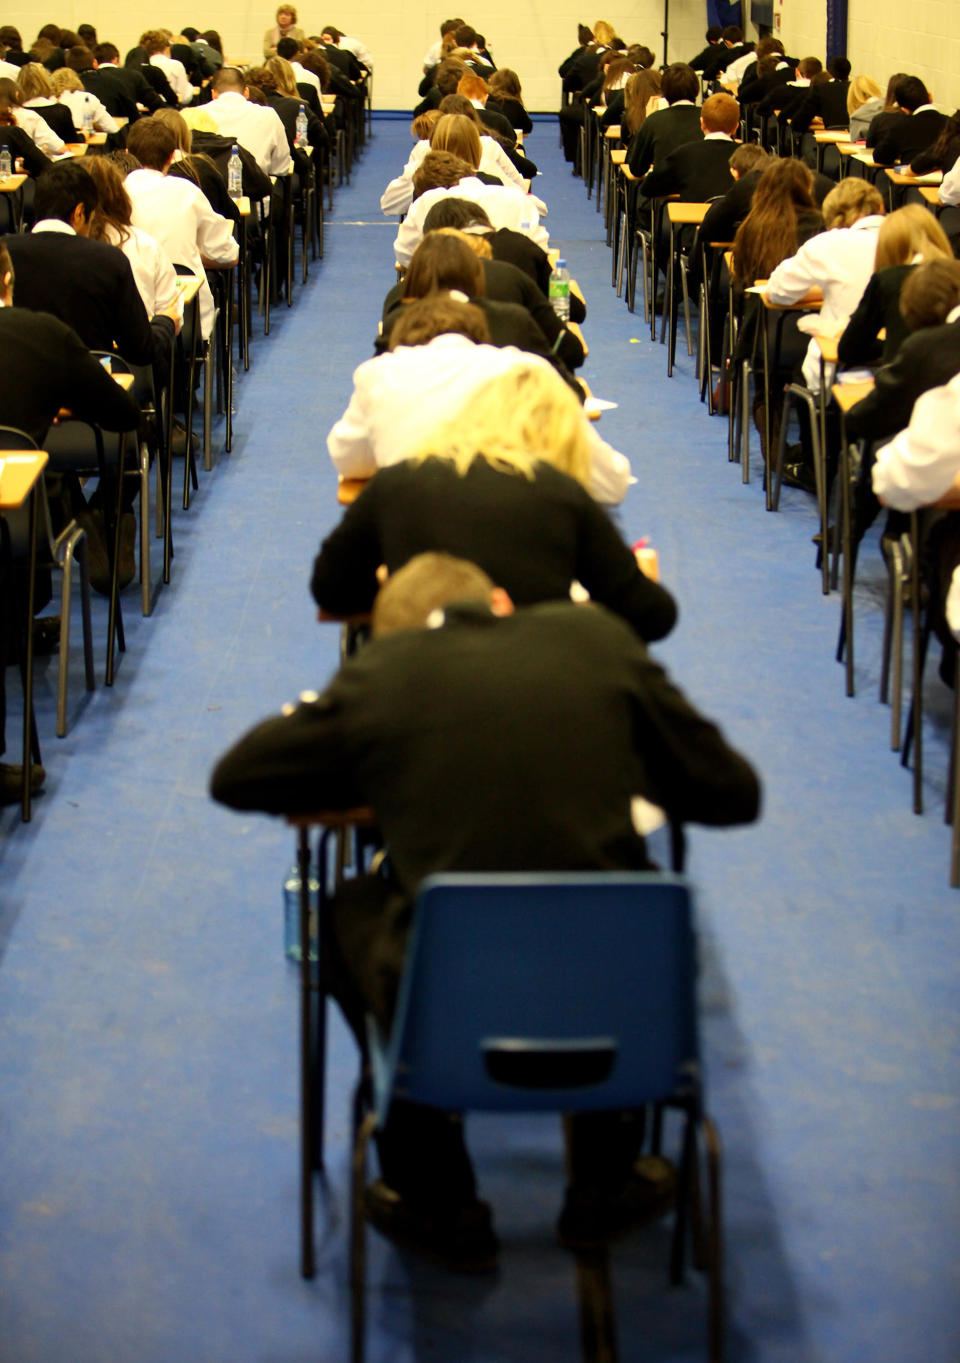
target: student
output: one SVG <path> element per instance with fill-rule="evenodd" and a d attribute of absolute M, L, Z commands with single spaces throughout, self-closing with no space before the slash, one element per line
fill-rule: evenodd
<path fill-rule="evenodd" d="M 375 604 L 372 642 L 350 659 L 328 689 L 258 726 L 222 757 L 211 777 L 211 795 L 232 808 L 292 813 L 370 802 L 389 850 L 388 877 L 348 881 L 328 919 L 333 991 L 358 1039 L 367 1009 L 389 1024 L 416 890 L 426 874 L 453 870 L 638 869 L 649 865 L 645 847 L 629 820 L 631 796 L 641 794 L 665 808 L 672 819 L 723 825 L 752 821 L 759 810 L 759 781 L 749 765 L 672 685 L 631 632 L 605 610 L 562 602 L 517 609 L 496 576 L 445 552 L 416 556 L 390 578 Z M 460 1120 L 399 1101 L 376 1137 L 382 1177 L 366 1191 L 366 1215 L 379 1230 L 461 1271 L 491 1270 L 499 1249 L 488 1204 L 479 1200 Z M 572 1119 L 571 1180 L 557 1231 L 568 1246 L 594 1245 L 663 1213 L 672 1201 L 672 1167 L 661 1158 L 635 1169 L 643 1125 L 623 1114 L 591 1114 Z M 527 478 L 504 472 L 492 476 L 523 488 Z"/>

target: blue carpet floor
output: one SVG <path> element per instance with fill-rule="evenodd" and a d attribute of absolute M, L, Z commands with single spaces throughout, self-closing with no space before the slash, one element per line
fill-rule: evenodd
<path fill-rule="evenodd" d="M 318 1278 L 301 1282 L 297 1256 L 296 978 L 282 956 L 281 883 L 294 846 L 284 826 L 214 808 L 205 792 L 211 763 L 249 724 L 331 673 L 337 659 L 335 631 L 317 625 L 306 585 L 313 552 L 338 513 L 324 435 L 347 401 L 352 368 L 369 354 L 383 294 L 392 282 L 391 225 L 380 218 L 377 198 L 410 146 L 405 123 L 382 120 L 328 226 L 326 256 L 240 378 L 233 452 L 204 477 L 190 513 L 178 515 L 175 576 L 147 621 L 127 593 L 128 646 L 115 685 L 84 704 L 67 739 L 52 738 L 53 668 L 42 668 L 37 685 L 48 785 L 28 827 L 9 809 L 0 818 L 0 1356 L 7 1363 L 331 1363 L 346 1358 L 345 1137 L 354 1054 L 336 1025 L 330 1071 L 330 1191 L 320 1210 Z M 668 382 L 664 354 L 611 291 L 601 220 L 559 157 L 554 126 L 540 123 L 532 139 L 553 236 L 589 299 L 587 376 L 595 393 L 620 404 L 602 419 L 603 436 L 630 455 L 638 482 L 619 515 L 627 539 L 649 536 L 682 609 L 678 630 L 657 650 L 686 691 L 758 765 L 765 783 L 764 819 L 753 829 L 691 833 L 689 864 L 700 908 L 709 1104 L 724 1136 L 731 1359 L 751 1363 L 953 1363 L 960 1352 L 960 971 L 960 898 L 947 887 L 948 834 L 942 823 L 949 698 L 934 676 L 928 686 L 926 815 L 911 813 L 910 780 L 888 749 L 889 712 L 878 704 L 880 566 L 874 545 L 865 546 L 857 602 L 857 698 L 847 700 L 833 655 L 839 604 L 820 595 L 810 538 L 815 528 L 811 499 L 788 491 L 780 515 L 766 515 L 757 478 L 747 488 L 726 461 L 725 424 L 700 406 L 686 355 Z M 551 1363 L 579 1357 L 573 1263 L 551 1240 L 562 1184 L 559 1134 L 550 1120 L 470 1122 L 482 1187 L 494 1204 L 504 1245 L 499 1276 L 466 1283 L 405 1257 L 370 1234 L 370 1363 Z M 666 1228 L 628 1239 L 613 1255 L 621 1359 L 681 1363 L 702 1357 L 702 1284 L 665 1291 Z"/>

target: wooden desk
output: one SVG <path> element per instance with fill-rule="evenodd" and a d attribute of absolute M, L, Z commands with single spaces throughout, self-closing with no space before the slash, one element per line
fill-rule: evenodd
<path fill-rule="evenodd" d="M 40 761 L 39 744 L 35 742 L 35 724 L 33 714 L 33 637 L 32 624 L 34 616 L 39 504 L 37 488 L 48 459 L 47 453 L 42 451 L 0 451 L 0 512 L 18 510 L 29 501 L 28 583 L 25 626 L 26 652 L 24 675 L 22 759 L 23 770 L 21 804 L 22 822 L 29 822 L 31 817 L 31 795 L 30 786 L 34 753 Z"/>
<path fill-rule="evenodd" d="M 119 130 L 129 125 L 129 119 L 125 116 L 114 116 L 114 120 Z"/>
<path fill-rule="evenodd" d="M 677 257 L 676 244 L 676 231 L 686 226 L 700 226 L 710 206 L 706 203 L 683 202 L 672 199 L 665 204 L 669 223 L 669 261 L 666 279 L 666 312 L 669 327 L 667 365 L 667 376 L 672 377 L 676 346 L 677 314 L 676 289 L 678 268 L 682 269 Z M 688 354 L 692 356 L 689 310 L 689 303 L 684 282 L 684 289 L 685 326 L 686 330 Z"/>
<path fill-rule="evenodd" d="M 836 129 L 834 130 L 823 130 L 815 131 L 814 136 L 816 142 L 820 144 L 830 144 L 849 143 L 849 131 Z"/>
<path fill-rule="evenodd" d="M 619 167 L 623 167 L 627 156 L 627 149 L 614 149 L 610 151 L 610 159 L 612 164 Z"/>
<path fill-rule="evenodd" d="M 87 145 L 85 141 L 82 143 L 64 143 L 64 151 L 61 155 L 61 159 L 68 155 L 75 158 L 85 156 L 87 151 Z"/>
<path fill-rule="evenodd" d="M 23 187 L 28 177 L 25 173 L 15 173 L 0 179 L 0 193 L 16 196 L 10 207 L 10 231 L 15 232 L 22 231 L 23 221 Z"/>
<path fill-rule="evenodd" d="M 576 336 L 582 347 L 585 359 L 589 354 L 589 349 L 580 327 L 576 322 L 569 321 L 565 324 L 567 329 Z"/>
<path fill-rule="evenodd" d="M 846 414 L 874 389 L 873 378 L 860 381 L 833 384 L 831 394 L 841 413 L 841 435 L 839 476 L 841 480 L 841 548 L 843 567 L 841 588 L 846 694 L 851 698 L 854 694 L 854 649 L 852 513 L 850 489 L 850 451 L 846 428 Z M 826 552 L 825 540 L 822 551 Z M 896 723 L 899 729 L 899 716 Z"/>
<path fill-rule="evenodd" d="M 205 280 L 195 274 L 177 275 L 176 286 L 182 301 L 185 305 L 193 301 Z"/>
<path fill-rule="evenodd" d="M 943 176 L 941 171 L 936 171 L 918 176 L 913 175 L 909 170 L 902 172 L 892 168 L 886 168 L 886 174 L 891 184 L 897 187 L 914 187 L 939 185 L 942 181 Z"/>

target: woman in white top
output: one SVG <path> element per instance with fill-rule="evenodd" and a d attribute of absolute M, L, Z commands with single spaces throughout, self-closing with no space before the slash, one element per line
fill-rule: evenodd
<path fill-rule="evenodd" d="M 119 169 L 106 157 L 90 157 L 85 165 L 97 184 L 99 199 L 91 221 L 90 237 L 116 246 L 127 256 L 148 317 L 152 317 L 178 304 L 179 298 L 174 267 L 167 254 L 153 236 L 131 224 L 132 207 Z M 175 323 L 178 332 L 182 323 L 182 303 L 177 308 Z"/>
<path fill-rule="evenodd" d="M 817 334 L 832 336 L 842 333 L 858 304 L 873 273 L 879 231 L 883 221 L 883 202 L 879 190 L 860 177 L 844 179 L 828 194 L 823 204 L 824 231 L 806 241 L 795 255 L 785 260 L 773 271 L 766 288 L 766 296 L 771 303 L 785 305 L 797 302 L 816 287 L 823 291 L 823 303 L 819 313 L 801 318 L 797 326 L 813 338 Z M 804 383 L 815 393 L 820 390 L 820 349 L 815 339 L 811 338 L 803 364 Z M 826 384 L 831 385 L 834 365 L 826 365 Z"/>
<path fill-rule="evenodd" d="M 52 89 L 57 100 L 70 109 L 75 127 L 79 129 L 83 128 L 85 115 L 89 112 L 94 132 L 114 133 L 119 131 L 119 125 L 103 104 L 93 93 L 86 90 L 76 72 L 65 67 L 54 72 L 51 78 Z"/>
<path fill-rule="evenodd" d="M 22 107 L 22 97 L 16 84 L 12 80 L 0 79 L 0 102 L 8 108 L 15 122 L 31 139 L 40 151 L 49 157 L 54 156 L 63 151 L 65 146 L 64 140 L 57 136 L 38 112 Z"/>
<path fill-rule="evenodd" d="M 431 150 L 449 150 L 482 173 L 498 178 L 503 185 L 511 185 L 526 192 L 525 181 L 496 140 L 480 132 L 480 125 L 476 122 L 477 144 L 480 159 L 474 163 L 477 148 L 473 146 L 473 140 L 464 130 L 458 133 L 452 132 L 448 117 L 431 110 L 413 121 L 412 130 L 416 136 L 420 128 L 430 124 L 430 138 L 421 137 L 415 145 L 401 174 L 389 183 L 380 200 L 381 211 L 388 215 L 403 214 L 409 209 L 413 196 L 413 176 L 424 158 Z M 445 127 L 437 129 L 442 121 Z"/>
<path fill-rule="evenodd" d="M 40 63 L 30 62 L 20 68 L 17 85 L 23 108 L 36 111 L 48 124 L 54 133 L 66 142 L 78 141 L 78 128 L 74 123 L 72 112 L 55 99 L 51 80 L 47 70 Z"/>

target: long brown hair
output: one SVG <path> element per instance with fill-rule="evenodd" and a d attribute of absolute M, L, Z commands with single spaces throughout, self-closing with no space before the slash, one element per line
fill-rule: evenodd
<path fill-rule="evenodd" d="M 653 69 L 644 69 L 635 73 L 626 84 L 624 95 L 624 112 L 622 124 L 630 135 L 637 132 L 645 120 L 650 99 L 661 94 L 661 74 Z"/>
<path fill-rule="evenodd" d="M 91 216 L 89 235 L 92 239 L 119 246 L 131 235 L 132 217 L 132 206 L 124 184 L 124 178 L 117 166 L 105 157 L 92 155 L 85 167 L 95 181 L 98 193 L 98 203 Z"/>
<path fill-rule="evenodd" d="M 818 210 L 813 195 L 813 174 L 806 165 L 795 159 L 778 159 L 764 171 L 757 185 L 750 210 L 735 234 L 732 256 L 732 273 L 740 286 L 752 285 L 757 278 L 767 278 L 775 267 L 796 252 L 798 219 L 801 213 L 814 215 Z"/>

